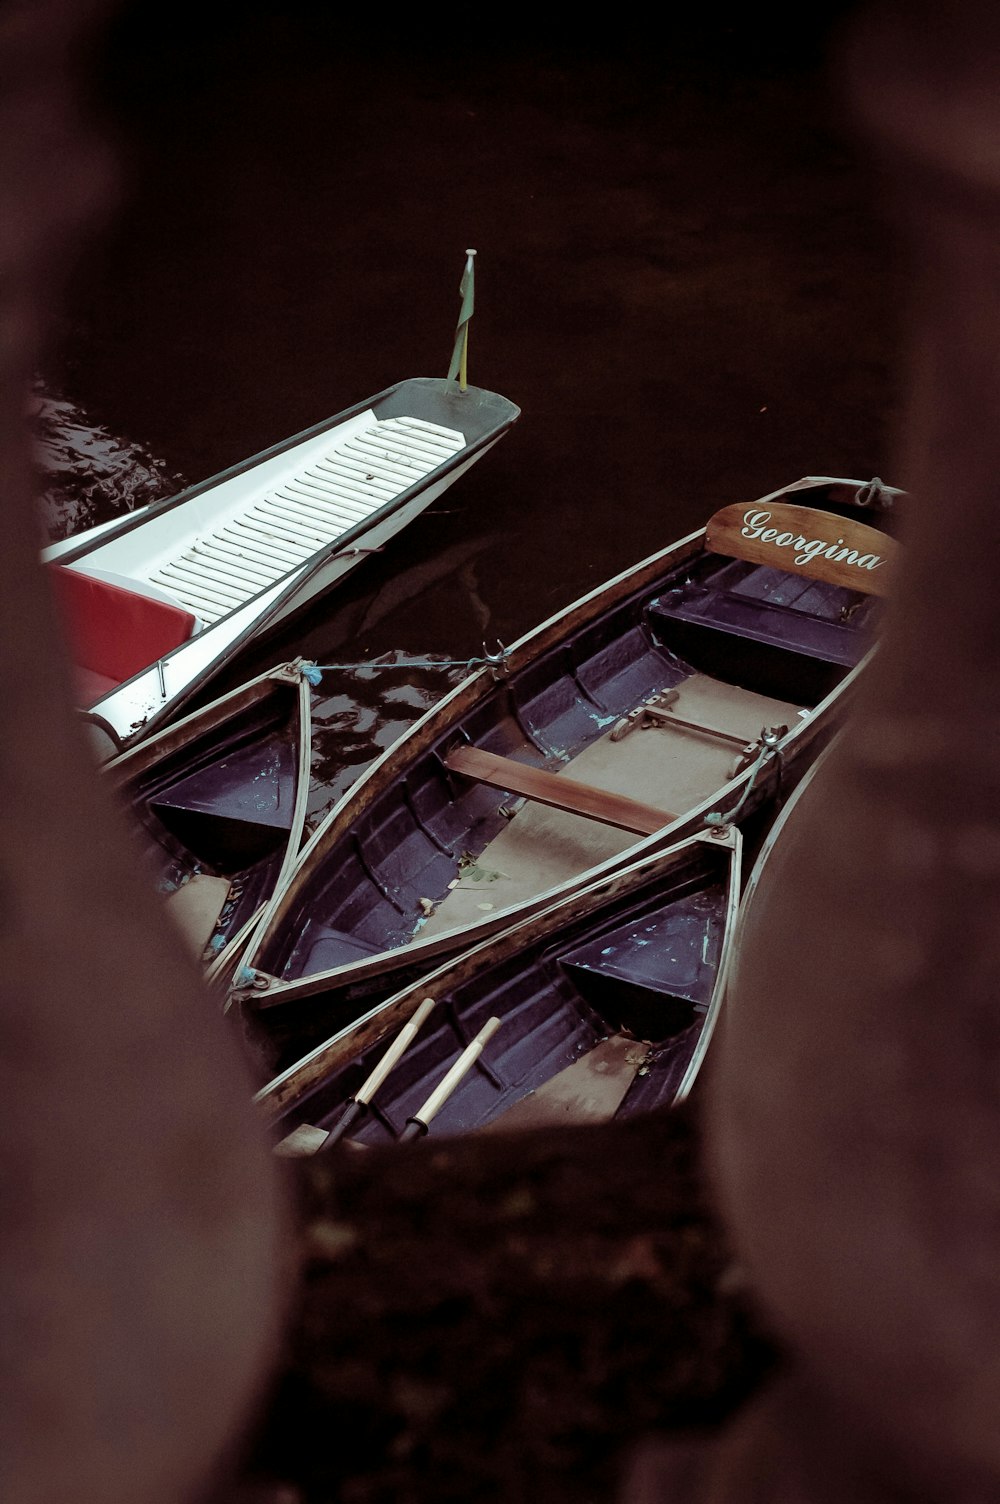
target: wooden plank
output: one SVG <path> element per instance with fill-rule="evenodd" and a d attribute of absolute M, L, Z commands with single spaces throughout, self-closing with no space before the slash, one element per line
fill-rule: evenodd
<path fill-rule="evenodd" d="M 624 1035 L 612 1035 L 478 1130 L 482 1132 L 504 1131 L 608 1120 L 613 1117 L 649 1053 L 649 1045 Z"/>
<path fill-rule="evenodd" d="M 867 594 L 886 595 L 890 589 L 898 545 L 888 535 L 868 525 L 827 512 L 776 501 L 765 504 L 732 504 L 715 513 L 706 527 L 706 547 L 710 551 L 759 563 L 793 574 L 797 573 Z"/>
<path fill-rule="evenodd" d="M 212 934 L 230 892 L 230 879 L 198 873 L 194 875 L 183 885 L 167 896 L 165 907 L 195 956 L 200 958 Z"/>
<path fill-rule="evenodd" d="M 518 794 L 542 804 L 565 810 L 642 835 L 653 834 L 675 819 L 675 815 L 619 794 L 611 793 L 591 785 L 578 782 L 547 770 L 533 767 L 470 745 L 460 745 L 449 751 L 442 761 L 449 770 L 505 791 Z"/>
<path fill-rule="evenodd" d="M 309 1156 L 316 1153 L 326 1144 L 329 1134 L 327 1130 L 303 1123 L 295 1128 L 275 1145 L 273 1151 L 277 1156 L 291 1158 Z"/>

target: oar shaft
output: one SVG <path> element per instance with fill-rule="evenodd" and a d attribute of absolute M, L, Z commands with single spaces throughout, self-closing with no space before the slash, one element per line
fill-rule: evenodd
<path fill-rule="evenodd" d="M 435 1005 L 435 999 L 428 997 L 421 1002 L 419 1007 L 407 1024 L 403 1027 L 389 1048 L 362 1085 L 354 1095 L 356 1101 L 367 1104 L 408 1047 Z"/>
<path fill-rule="evenodd" d="M 501 1020 L 492 1016 L 466 1047 L 419 1110 L 409 1119 L 406 1127 L 400 1137 L 400 1141 L 405 1141 L 427 1131 L 431 1121 L 475 1063 L 489 1040 L 500 1026 Z"/>

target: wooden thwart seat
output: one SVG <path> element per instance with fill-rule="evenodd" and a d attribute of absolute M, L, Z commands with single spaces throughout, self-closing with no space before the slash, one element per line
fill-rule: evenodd
<path fill-rule="evenodd" d="M 461 745 L 451 749 L 443 758 L 444 764 L 451 772 L 546 805 L 581 815 L 641 835 L 652 835 L 675 819 L 675 815 L 633 799 L 492 753 L 470 745 Z"/>

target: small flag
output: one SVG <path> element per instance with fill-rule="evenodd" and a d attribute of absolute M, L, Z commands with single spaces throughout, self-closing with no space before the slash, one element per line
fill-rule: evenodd
<path fill-rule="evenodd" d="M 466 390 L 467 380 L 468 331 L 474 308 L 474 259 L 477 252 L 473 249 L 468 249 L 466 263 L 459 287 L 461 307 L 454 348 L 447 380 L 458 379 L 462 390 Z"/>

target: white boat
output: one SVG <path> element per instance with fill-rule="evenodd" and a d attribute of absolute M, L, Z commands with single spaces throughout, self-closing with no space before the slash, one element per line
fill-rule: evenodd
<path fill-rule="evenodd" d="M 168 724 L 252 639 L 272 629 L 336 584 L 369 553 L 380 549 L 460 478 L 514 424 L 521 410 L 506 398 L 449 377 L 407 379 L 181 493 L 44 548 L 43 553 L 75 666 L 75 702 L 93 728 L 99 756 L 120 752 Z"/>

